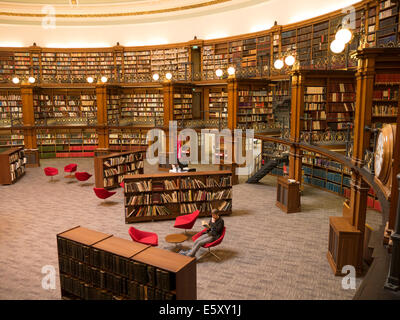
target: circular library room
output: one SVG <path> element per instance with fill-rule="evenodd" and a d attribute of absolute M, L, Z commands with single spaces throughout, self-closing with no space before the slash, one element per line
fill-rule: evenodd
<path fill-rule="evenodd" d="M 180 300 L 211 300 L 216 305 L 204 305 L 203 315 L 224 314 L 236 319 L 246 315 L 249 300 L 400 300 L 400 31 L 400 0 L 185 0 L 97 0 L 0 0 L 0 300 L 168 300 L 160 303 L 131 305 L 155 315 L 194 317 L 197 310 L 190 306 L 176 308 Z"/>

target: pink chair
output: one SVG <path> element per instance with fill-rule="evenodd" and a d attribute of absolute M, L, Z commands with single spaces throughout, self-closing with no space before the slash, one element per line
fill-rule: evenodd
<path fill-rule="evenodd" d="M 186 215 L 178 216 L 175 221 L 174 227 L 177 228 L 185 229 L 185 234 L 187 229 L 192 229 L 197 218 L 199 214 L 199 210 L 197 210 L 192 213 Z"/>
<path fill-rule="evenodd" d="M 46 167 L 45 169 L 44 167 L 44 172 L 46 176 L 50 176 L 51 177 L 51 181 L 53 181 L 53 176 L 58 175 L 58 169 L 53 167 Z"/>
<path fill-rule="evenodd" d="M 104 200 L 110 197 L 115 194 L 117 193 L 115 192 L 111 192 L 103 188 L 93 188 L 94 191 L 97 197 Z"/>
<path fill-rule="evenodd" d="M 64 167 L 64 172 L 69 173 L 71 174 L 68 175 L 64 177 L 66 178 L 72 178 L 74 177 L 72 173 L 76 171 L 77 169 L 77 164 L 71 163 L 73 164 L 70 164 Z"/>
<path fill-rule="evenodd" d="M 131 237 L 133 241 L 153 246 L 158 246 L 158 235 L 155 233 L 143 231 L 133 228 L 135 227 L 130 227 L 128 232 Z"/>
<path fill-rule="evenodd" d="M 86 172 L 77 172 L 76 171 L 75 176 L 78 181 L 87 181 L 92 175 Z"/>
<path fill-rule="evenodd" d="M 214 256 L 219 260 L 222 260 L 213 252 L 212 252 L 210 248 L 219 245 L 223 240 L 225 235 L 226 227 L 224 227 L 223 231 L 220 237 L 214 241 L 201 246 L 208 249 L 208 251 L 202 255 L 199 259 L 203 258 L 205 256 L 210 253 Z M 192 237 L 193 242 L 194 241 L 198 238 L 204 233 L 206 232 L 207 228 L 204 229 Z"/>

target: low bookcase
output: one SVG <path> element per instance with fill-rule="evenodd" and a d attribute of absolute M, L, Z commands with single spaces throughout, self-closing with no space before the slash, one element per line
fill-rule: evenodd
<path fill-rule="evenodd" d="M 99 156 L 94 158 L 95 176 L 95 184 L 97 188 L 105 188 L 110 189 L 119 187 L 119 185 L 123 180 L 124 175 L 131 174 L 144 174 L 144 159 L 145 151 L 129 151 L 127 152 L 115 153 Z"/>
<path fill-rule="evenodd" d="M 198 172 L 176 173 L 145 175 L 128 175 L 124 177 L 125 219 L 125 223 L 159 220 L 174 219 L 178 216 L 192 213 L 196 210 L 200 210 L 200 216 L 205 216 L 210 215 L 212 209 L 217 209 L 221 215 L 231 214 L 232 210 L 232 175 L 231 171 L 211 171 L 207 172 Z"/>
<path fill-rule="evenodd" d="M 78 226 L 57 235 L 57 241 L 61 289 L 61 295 L 63 299 L 104 300 L 193 300 L 197 299 L 196 276 L 196 267 L 195 258 L 184 256 L 176 253 L 142 244 Z"/>
<path fill-rule="evenodd" d="M 0 153 L 0 184 L 7 185 L 14 183 L 25 174 L 26 159 L 23 147 L 14 147 L 1 152 Z"/>

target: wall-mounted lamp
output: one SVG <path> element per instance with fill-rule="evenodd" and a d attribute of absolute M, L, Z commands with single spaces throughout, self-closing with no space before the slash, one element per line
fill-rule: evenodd
<path fill-rule="evenodd" d="M 31 77 L 28 78 L 28 82 L 32 84 L 35 83 L 36 79 L 35 78 L 31 76 Z"/>
<path fill-rule="evenodd" d="M 222 77 L 223 73 L 222 69 L 217 69 L 216 72 L 216 76 L 218 77 Z"/>
<path fill-rule="evenodd" d="M 233 75 L 234 75 L 236 71 L 234 67 L 233 68 L 232 66 L 228 68 L 227 71 L 228 75 L 232 76 Z"/>
<path fill-rule="evenodd" d="M 93 83 L 94 79 L 94 78 L 90 76 L 88 77 L 87 78 L 87 82 L 89 83 Z"/>
<path fill-rule="evenodd" d="M 20 81 L 20 79 L 16 76 L 12 78 L 12 82 L 15 84 L 18 84 Z"/>
<path fill-rule="evenodd" d="M 105 83 L 109 80 L 108 79 L 106 76 L 102 76 L 101 78 L 101 82 L 104 83 Z"/>
<path fill-rule="evenodd" d="M 165 76 L 167 80 L 171 80 L 172 79 L 172 75 L 169 71 L 168 74 L 167 72 Z"/>
<path fill-rule="evenodd" d="M 154 73 L 152 77 L 154 81 L 158 81 L 159 79 L 159 75 L 160 74 L 156 73 L 155 74 Z"/>
<path fill-rule="evenodd" d="M 338 29 L 335 35 L 335 40 L 332 41 L 330 45 L 330 49 L 332 52 L 337 54 L 342 52 L 345 48 L 346 44 L 348 44 L 352 39 L 353 35 L 352 31 L 348 28 L 346 23 L 343 24 L 338 26 Z"/>

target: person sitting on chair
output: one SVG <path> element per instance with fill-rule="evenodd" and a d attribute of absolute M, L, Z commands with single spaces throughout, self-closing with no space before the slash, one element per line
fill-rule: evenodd
<path fill-rule="evenodd" d="M 185 251 L 181 251 L 178 253 L 192 257 L 194 257 L 201 246 L 205 245 L 204 244 L 212 242 L 218 239 L 222 234 L 224 227 L 224 221 L 219 215 L 218 211 L 216 209 L 212 209 L 212 216 L 208 224 L 204 220 L 201 224 L 207 228 L 206 232 L 201 235 L 194 243 L 192 249 Z"/>

